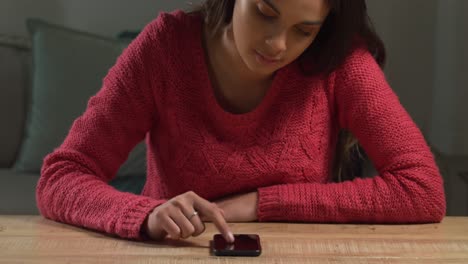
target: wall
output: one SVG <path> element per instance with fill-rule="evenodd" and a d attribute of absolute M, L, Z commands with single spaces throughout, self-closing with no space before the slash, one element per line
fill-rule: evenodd
<path fill-rule="evenodd" d="M 424 133 L 427 135 L 431 121 L 432 93 L 434 81 L 435 47 L 434 43 L 436 22 L 437 0 L 372 0 L 367 1 L 370 15 L 387 48 L 388 56 L 388 62 L 385 70 L 389 83 L 400 98 L 403 105 L 408 111 Z"/>
<path fill-rule="evenodd" d="M 434 66 L 436 74 L 434 84 L 432 114 L 433 112 L 430 138 L 440 150 L 445 154 L 459 156 L 468 156 L 468 83 L 468 39 L 468 20 L 466 13 L 468 10 L 468 1 L 462 0 L 440 0 L 438 8 L 438 24 L 436 28 L 436 56 L 437 62 Z"/>

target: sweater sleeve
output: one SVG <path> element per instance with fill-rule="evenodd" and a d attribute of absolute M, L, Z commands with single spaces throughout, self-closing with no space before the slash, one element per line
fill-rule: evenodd
<path fill-rule="evenodd" d="M 49 219 L 95 230 L 131 239 L 144 239 L 140 234 L 141 226 L 150 211 L 165 201 L 128 193 L 119 192 L 107 183 L 113 178 L 133 147 L 144 139 L 145 135 L 158 120 L 157 107 L 155 100 L 157 82 L 150 81 L 158 78 L 157 68 L 158 42 L 162 33 L 160 17 L 145 27 L 143 31 L 124 51 L 104 79 L 101 90 L 89 100 L 86 111 L 76 119 L 62 145 L 45 157 L 36 191 L 37 205 L 42 215 Z"/>
<path fill-rule="evenodd" d="M 351 222 L 364 223 L 415 223 L 440 222 L 445 214 L 446 207 L 443 181 L 432 154 L 420 131 L 400 103 L 398 98 L 389 86 L 382 71 L 369 52 L 357 49 L 335 73 L 335 82 L 334 89 L 337 113 L 340 127 L 352 131 L 375 165 L 380 175 L 370 178 L 357 178 L 351 181 L 324 184 L 312 183 L 281 185 L 272 186 L 259 189 L 258 217 L 260 221 L 295 221 L 347 223 Z"/>

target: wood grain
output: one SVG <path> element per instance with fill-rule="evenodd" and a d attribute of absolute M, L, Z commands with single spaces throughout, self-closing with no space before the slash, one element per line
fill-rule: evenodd
<path fill-rule="evenodd" d="M 468 263 L 468 217 L 447 217 L 441 224 L 401 225 L 343 225 L 321 224 L 267 223 L 229 223 L 234 233 L 255 233 L 260 235 L 263 249 L 261 257 L 216 257 L 211 255 L 209 245 L 213 235 L 217 232 L 211 223 L 207 223 L 206 232 L 199 237 L 178 241 L 168 240 L 161 242 L 139 242 L 126 240 L 89 230 L 51 221 L 39 216 L 0 216 L 0 263 L 168 263 L 318 263 Z"/>

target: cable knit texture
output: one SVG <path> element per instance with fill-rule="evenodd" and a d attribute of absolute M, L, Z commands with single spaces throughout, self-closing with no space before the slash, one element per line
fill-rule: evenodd
<path fill-rule="evenodd" d="M 295 62 L 278 71 L 266 96 L 254 110 L 245 114 L 234 114 L 224 111 L 217 102 L 209 79 L 206 56 L 202 42 L 202 19 L 197 15 L 176 11 L 171 13 L 163 13 L 145 27 L 143 31 L 122 54 L 104 79 L 102 89 L 90 99 L 86 111 L 74 123 L 63 144 L 45 158 L 37 188 L 37 200 L 40 211 L 47 218 L 132 239 L 141 239 L 140 229 L 144 220 L 152 209 L 171 198 L 190 190 L 211 201 L 232 194 L 255 191 L 259 192 L 258 215 L 259 221 L 318 222 L 341 223 L 412 223 L 439 222 L 445 214 L 445 199 L 442 179 L 433 157 L 421 133 L 389 86 L 383 73 L 369 52 L 359 49 L 350 54 L 343 65 L 327 77 L 305 77 Z M 333 184 L 329 178 L 338 133 L 341 128 L 349 129 L 359 140 L 379 172 L 379 176 Z M 132 148 L 145 137 L 148 146 L 147 165 L 147 180 L 142 195 L 118 192 L 106 183 L 112 179 Z"/>

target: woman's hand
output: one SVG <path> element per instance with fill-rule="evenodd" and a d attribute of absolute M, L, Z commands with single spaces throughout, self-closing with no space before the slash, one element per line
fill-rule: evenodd
<path fill-rule="evenodd" d="M 249 222 L 257 220 L 257 215 L 258 193 L 256 192 L 249 193 L 238 195 L 233 196 L 216 201 L 215 202 L 222 210 L 225 218 L 227 222 Z"/>
<path fill-rule="evenodd" d="M 146 235 L 155 240 L 160 240 L 164 238 L 169 234 L 172 239 L 185 239 L 191 236 L 197 236 L 205 231 L 205 226 L 201 219 L 206 219 L 214 223 L 217 228 L 228 242 L 234 242 L 234 238 L 228 226 L 220 208 L 214 203 L 207 201 L 191 191 L 175 197 L 163 204 L 157 207 L 151 212 L 143 225 L 144 231 Z"/>

